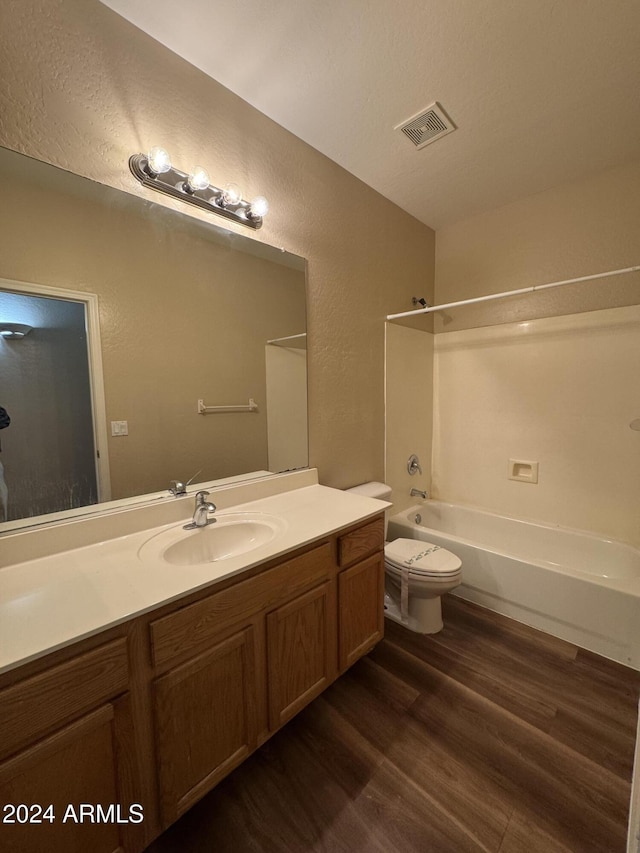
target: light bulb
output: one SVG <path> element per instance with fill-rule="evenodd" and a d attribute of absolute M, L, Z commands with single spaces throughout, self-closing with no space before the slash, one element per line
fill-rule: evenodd
<path fill-rule="evenodd" d="M 267 199 L 262 196 L 257 196 L 250 201 L 250 216 L 257 218 L 263 218 L 268 213 L 269 207 Z"/>
<path fill-rule="evenodd" d="M 242 199 L 242 194 L 238 185 L 234 183 L 227 183 L 224 188 L 222 193 L 221 200 L 224 205 L 236 205 L 240 203 Z"/>
<path fill-rule="evenodd" d="M 155 175 L 165 173 L 171 169 L 171 160 L 167 151 L 159 146 L 152 147 L 147 156 L 148 167 Z"/>
<path fill-rule="evenodd" d="M 194 167 L 188 177 L 187 182 L 187 189 L 192 192 L 205 189 L 209 186 L 210 181 L 209 176 L 205 169 L 200 166 L 194 166 Z"/>
<path fill-rule="evenodd" d="M 3 322 L 0 325 L 0 336 L 5 339 L 22 339 L 31 332 L 33 327 L 26 324 Z"/>

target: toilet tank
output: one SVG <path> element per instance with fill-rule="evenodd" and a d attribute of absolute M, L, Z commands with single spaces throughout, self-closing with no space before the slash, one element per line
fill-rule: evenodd
<path fill-rule="evenodd" d="M 374 481 L 364 483 L 346 490 L 348 492 L 359 494 L 363 496 L 385 501 L 391 502 L 392 488 L 386 484 L 379 482 Z M 387 538 L 387 531 L 389 515 L 389 508 L 385 510 L 385 542 Z"/>

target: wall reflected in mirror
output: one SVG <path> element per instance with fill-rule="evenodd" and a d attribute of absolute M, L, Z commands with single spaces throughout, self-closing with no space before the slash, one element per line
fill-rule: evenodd
<path fill-rule="evenodd" d="M 308 465 L 307 433 L 305 260 L 146 200 L 105 186 L 0 148 L 3 201 L 0 222 L 0 322 L 31 323 L 33 329 L 22 341 L 0 338 L 0 404 L 11 415 L 11 424 L 0 432 L 1 457 L 7 491 L 7 519 L 27 518 L 93 504 L 99 498 L 119 499 L 165 490 L 172 479 L 208 481 L 254 472 L 278 472 Z M 97 295 L 104 389 L 104 428 L 107 443 L 95 440 L 96 406 L 91 404 L 90 385 L 97 386 L 89 371 L 85 321 L 64 294 L 68 290 Z M 108 477 L 91 485 L 92 463 L 96 453 L 108 456 Z M 198 414 L 198 399 L 209 407 L 246 406 L 253 398 L 257 410 Z M 27 282 L 37 286 L 25 295 L 14 282 Z M 63 301 L 51 299 L 51 288 L 59 289 Z"/>

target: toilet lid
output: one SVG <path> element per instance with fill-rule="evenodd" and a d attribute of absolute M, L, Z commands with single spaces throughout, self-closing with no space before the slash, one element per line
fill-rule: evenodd
<path fill-rule="evenodd" d="M 462 564 L 460 559 L 454 554 L 440 546 L 419 540 L 409 539 L 398 539 L 385 545 L 385 560 L 391 567 L 400 571 L 407 567 L 411 573 L 423 575 L 444 576 L 458 573 Z"/>

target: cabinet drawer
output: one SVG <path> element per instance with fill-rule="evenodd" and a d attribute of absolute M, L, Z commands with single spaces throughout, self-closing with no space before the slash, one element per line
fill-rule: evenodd
<path fill-rule="evenodd" d="M 343 567 L 366 557 L 384 548 L 384 517 L 380 516 L 373 521 L 351 532 L 339 537 L 338 544 L 339 565 Z"/>
<path fill-rule="evenodd" d="M 8 755 L 34 740 L 42 734 L 76 717 L 81 713 L 125 691 L 128 684 L 128 667 L 126 639 L 120 638 L 0 691 L 0 730 L 2 734 L 1 755 Z"/>
<path fill-rule="evenodd" d="M 203 648 L 229 626 L 240 623 L 258 612 L 272 608 L 328 578 L 333 568 L 330 543 L 326 543 L 302 555 L 244 581 L 239 582 L 198 602 L 151 623 L 152 660 L 156 667 L 164 666 L 186 654 L 195 652 Z"/>

